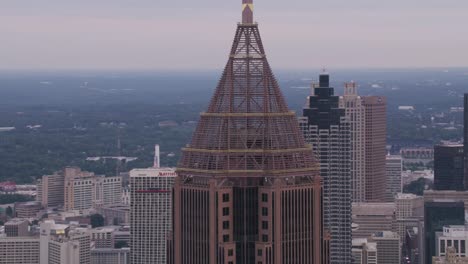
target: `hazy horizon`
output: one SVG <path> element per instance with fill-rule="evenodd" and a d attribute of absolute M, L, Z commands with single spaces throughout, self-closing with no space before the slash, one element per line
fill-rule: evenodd
<path fill-rule="evenodd" d="M 236 25 L 240 18 L 240 0 L 221 1 L 209 0 L 177 0 L 159 3 L 147 0 L 132 2 L 117 0 L 67 2 L 56 0 L 28 1 L 3 2 L 0 11 L 0 32 L 2 39 L 0 54 L 0 70 L 110 70 L 185 71 L 212 71 L 221 69 L 226 61 Z M 255 0 L 255 19 L 259 24 L 268 57 L 274 70 L 303 70 L 323 68 L 340 69 L 468 68 L 468 16 L 468 2 L 455 0 L 438 1 L 434 0 L 395 0 L 391 2 L 377 2 L 370 0 L 347 1 L 343 0 L 318 1 L 292 0 L 287 2 L 275 0 Z"/>

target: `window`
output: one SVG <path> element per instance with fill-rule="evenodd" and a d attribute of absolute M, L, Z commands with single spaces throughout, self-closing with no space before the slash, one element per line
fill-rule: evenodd
<path fill-rule="evenodd" d="M 257 252 L 257 256 L 261 257 L 263 254 L 262 249 L 258 249 Z"/>
<path fill-rule="evenodd" d="M 268 242 L 268 235 L 262 235 L 262 242 Z"/>
<path fill-rule="evenodd" d="M 262 221 L 262 229 L 268 229 L 268 222 L 266 221 Z"/>
<path fill-rule="evenodd" d="M 264 193 L 262 193 L 261 198 L 262 202 L 268 202 L 268 194 Z"/>
<path fill-rule="evenodd" d="M 262 207 L 262 216 L 268 216 L 268 208 L 266 207 Z"/>
<path fill-rule="evenodd" d="M 223 242 L 229 242 L 229 235 L 223 235 Z"/>
<path fill-rule="evenodd" d="M 445 253 L 445 240 L 440 240 L 440 251 L 441 253 Z"/>
<path fill-rule="evenodd" d="M 223 216 L 228 216 L 230 211 L 229 208 L 230 207 L 224 207 L 223 210 Z"/>
<path fill-rule="evenodd" d="M 229 221 L 223 221 L 222 226 L 223 224 L 223 229 L 226 229 L 224 230 L 229 229 L 230 223 Z"/>
<path fill-rule="evenodd" d="M 224 193 L 223 195 L 222 193 L 222 201 L 225 202 L 229 202 L 230 199 L 228 198 L 230 198 L 228 193 Z"/>
<path fill-rule="evenodd" d="M 233 256 L 233 249 L 229 249 L 228 252 L 228 256 Z"/>

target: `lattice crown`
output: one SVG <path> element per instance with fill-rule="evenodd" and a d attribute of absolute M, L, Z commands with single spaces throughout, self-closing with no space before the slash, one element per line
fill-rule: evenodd
<path fill-rule="evenodd" d="M 306 145 L 300 131 L 295 114 L 289 111 L 278 84 L 267 61 L 257 24 L 239 24 L 236 33 L 229 59 L 207 111 L 201 114 L 201 118 L 193 137 L 191 144 L 184 148 L 178 170 L 179 174 L 206 176 L 230 177 L 255 176 L 310 176 L 315 175 L 317 164 L 314 158 L 310 147 Z"/>

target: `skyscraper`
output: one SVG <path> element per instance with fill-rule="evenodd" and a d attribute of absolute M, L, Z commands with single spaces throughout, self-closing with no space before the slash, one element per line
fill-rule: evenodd
<path fill-rule="evenodd" d="M 365 174 L 366 180 L 366 202 L 380 202 L 385 200 L 385 191 L 386 177 L 385 173 L 386 159 L 386 98 L 378 96 L 365 96 L 363 99 L 363 105 L 365 109 L 365 166 L 366 170 Z"/>
<path fill-rule="evenodd" d="M 381 202 L 385 201 L 385 186 L 386 182 L 385 171 L 386 143 L 386 98 L 378 96 L 359 96 L 357 93 L 357 85 L 354 83 L 346 83 L 344 96 L 340 98 L 340 107 L 346 108 L 346 114 L 350 120 L 351 140 L 351 171 L 353 202 Z"/>
<path fill-rule="evenodd" d="M 468 190 L 468 94 L 464 94 L 464 184 L 465 190 Z"/>
<path fill-rule="evenodd" d="M 356 83 L 347 83 L 345 86 L 344 96 L 340 98 L 340 107 L 345 108 L 346 114 L 350 123 L 351 147 L 351 166 L 352 198 L 353 202 L 366 202 L 366 179 L 365 174 L 366 170 L 365 163 L 365 110 L 361 97 L 357 93 L 357 87 Z"/>
<path fill-rule="evenodd" d="M 130 203 L 131 252 L 131 264 L 166 263 L 167 252 L 166 251 L 167 241 L 166 237 L 172 229 L 172 190 L 176 174 L 174 170 L 170 168 L 150 168 L 146 169 L 135 169 L 130 171 L 130 192 L 131 196 Z"/>
<path fill-rule="evenodd" d="M 438 145 L 434 147 L 434 190 L 453 190 L 460 191 L 464 190 L 464 145 Z"/>
<path fill-rule="evenodd" d="M 310 263 L 322 263 L 323 235 L 321 208 L 321 181 L 317 162 L 314 158 L 311 147 L 306 145 L 294 113 L 289 110 L 266 58 L 258 27 L 253 21 L 253 0 L 243 0 L 242 22 L 238 25 L 229 59 L 218 86 L 206 112 L 202 114 L 191 143 L 184 149 L 177 171 L 178 175 L 174 189 L 174 213 L 173 262 L 177 264 L 188 263 L 241 263 L 245 264 Z"/>
<path fill-rule="evenodd" d="M 319 84 L 314 86 L 314 94 L 308 97 L 308 105 L 303 111 L 303 116 L 300 120 L 300 125 L 307 143 L 311 144 L 315 154 L 318 158 L 320 162 L 320 174 L 323 180 L 323 200 L 324 226 L 330 233 L 331 238 L 330 243 L 330 262 L 338 264 L 351 263 L 351 250 L 352 246 L 351 229 L 351 201 L 350 146 L 350 129 L 348 120 L 346 116 L 344 108 L 339 108 L 339 97 L 334 95 L 334 88 L 330 87 L 329 82 L 329 75 L 326 73 L 322 73 L 319 78 Z"/>

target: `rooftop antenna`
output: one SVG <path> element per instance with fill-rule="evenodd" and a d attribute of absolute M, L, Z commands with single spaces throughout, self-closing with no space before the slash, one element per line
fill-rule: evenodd
<path fill-rule="evenodd" d="M 156 168 L 160 168 L 160 147 L 157 143 L 155 146 L 155 149 L 154 162 L 153 167 Z"/>
<path fill-rule="evenodd" d="M 253 11 L 254 9 L 253 4 L 253 0 L 242 0 L 243 5 L 242 6 L 242 24 L 253 24 Z"/>

